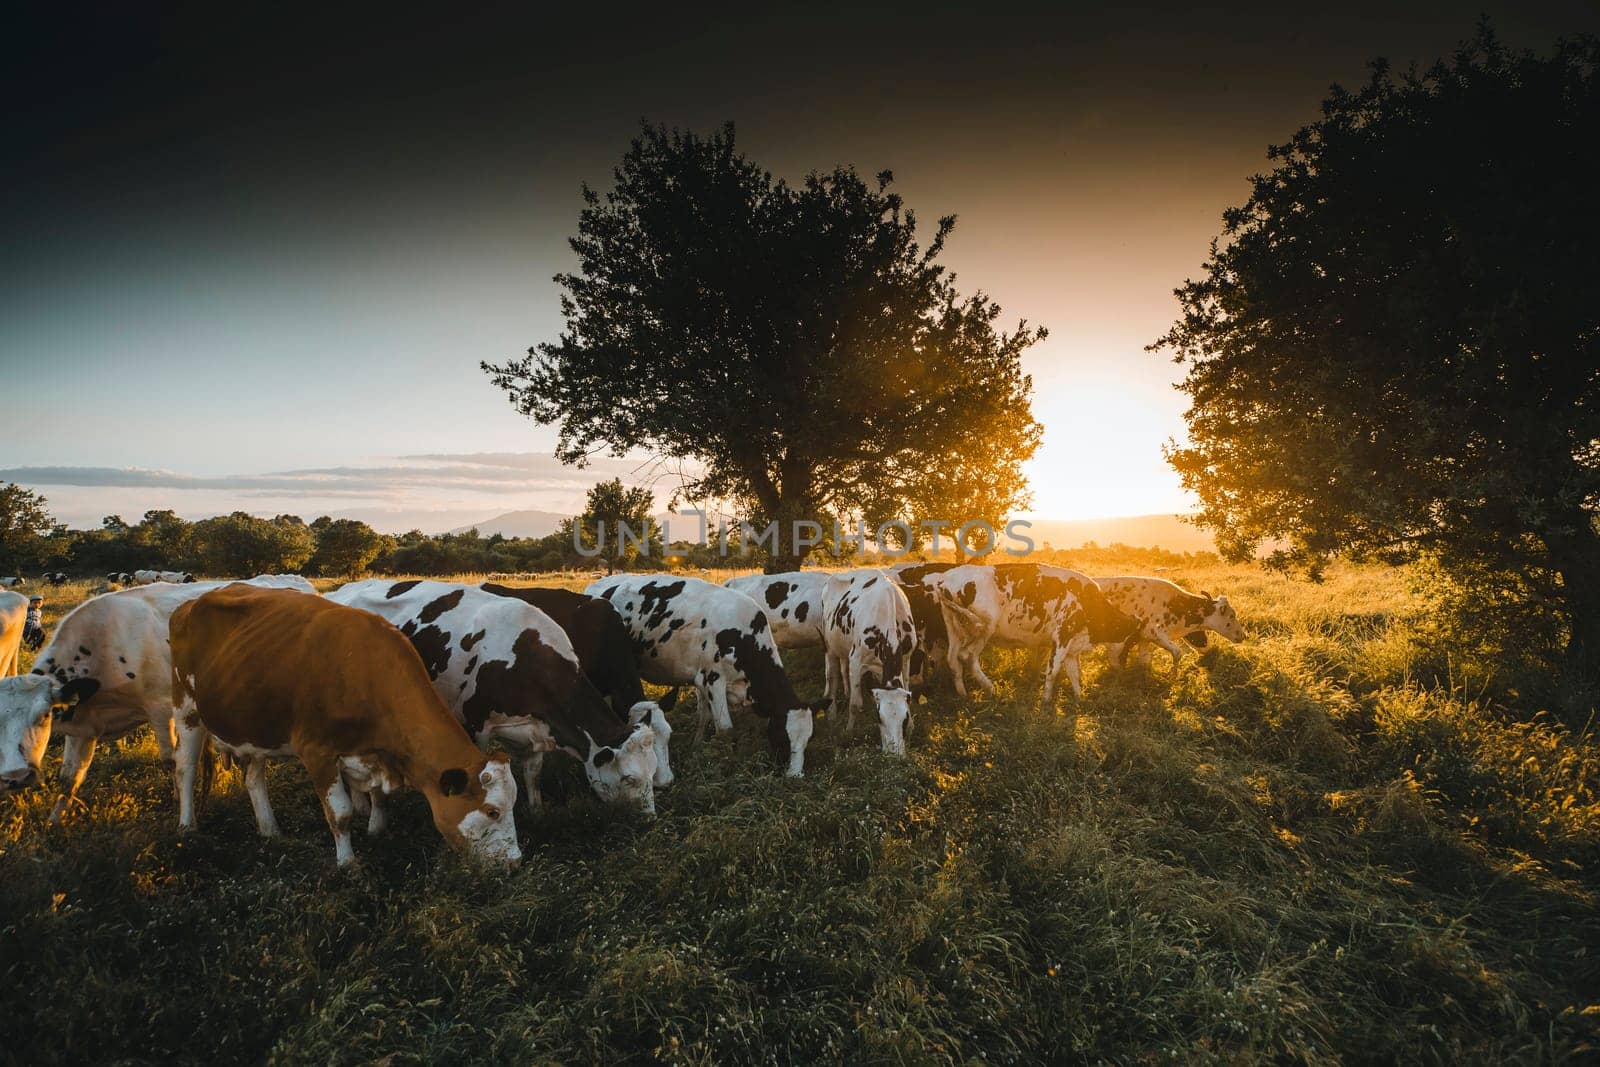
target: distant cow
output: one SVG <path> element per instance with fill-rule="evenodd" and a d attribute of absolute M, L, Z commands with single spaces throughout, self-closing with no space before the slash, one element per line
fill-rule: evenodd
<path fill-rule="evenodd" d="M 20 594 L 9 591 L 0 591 L 0 678 L 8 678 L 17 674 L 19 668 L 20 650 L 23 642 L 29 615 L 29 599 Z"/>
<path fill-rule="evenodd" d="M 904 756 L 910 711 L 907 673 L 915 643 L 915 627 L 906 593 L 884 573 L 867 571 L 830 576 L 824 591 L 825 641 L 829 689 L 836 700 L 845 700 L 849 709 L 845 730 L 848 736 L 867 690 L 871 690 L 879 720 L 882 750 L 889 755 Z"/>
<path fill-rule="evenodd" d="M 417 651 L 390 623 L 370 613 L 290 591 L 233 583 L 180 605 L 171 619 L 173 689 L 178 698 L 176 774 L 180 829 L 194 828 L 196 770 L 208 734 L 243 766 L 246 788 L 262 835 L 278 833 L 265 782 L 265 759 L 292 754 L 302 762 L 323 805 L 340 866 L 355 860 L 349 833 L 354 808 L 345 779 L 374 794 L 405 786 L 423 793 L 437 828 L 451 846 L 478 858 L 504 862 L 520 861 L 513 811 L 517 786 L 504 757 L 485 758 L 436 694 Z"/>
<path fill-rule="evenodd" d="M 1095 643 L 1130 640 L 1139 630 L 1139 623 L 1111 605 L 1092 579 L 1075 571 L 1035 564 L 961 565 L 930 576 L 925 580 L 935 591 L 944 610 L 950 639 L 949 661 L 958 692 L 964 695 L 966 674 L 991 693 L 994 687 L 982 670 L 977 657 L 991 640 L 1028 647 L 1048 647 L 1040 704 L 1051 707 L 1058 675 L 1065 671 L 1075 696 L 1082 694 L 1078 657 Z"/>
<path fill-rule="evenodd" d="M 176 584 L 193 583 L 197 579 L 189 572 L 176 571 L 138 570 L 132 574 L 132 583 L 136 585 L 146 585 L 161 582 Z"/>
<path fill-rule="evenodd" d="M 657 766 L 654 781 L 657 788 L 667 788 L 675 780 L 670 765 L 670 740 L 672 729 L 659 702 L 646 699 L 629 631 L 614 607 L 608 601 L 573 591 L 548 587 L 517 588 L 486 582 L 481 587 L 492 594 L 518 599 L 544 612 L 567 634 L 582 670 L 617 714 L 625 716 L 630 724 L 647 721 L 656 737 Z"/>
<path fill-rule="evenodd" d="M 133 575 L 128 572 L 121 572 L 113 571 L 106 574 L 105 578 L 108 583 L 122 585 L 130 585 L 133 581 Z"/>
<path fill-rule="evenodd" d="M 648 724 L 629 725 L 626 711 L 614 711 L 584 673 L 566 633 L 544 612 L 521 600 L 500 596 L 479 587 L 434 581 L 376 579 L 349 583 L 326 597 L 331 601 L 377 614 L 398 626 L 420 654 L 432 684 L 449 709 L 482 749 L 502 744 L 521 759 L 529 805 L 539 804 L 538 777 L 546 752 L 558 749 L 583 762 L 591 786 L 602 799 L 626 802 L 652 814 L 655 810 L 653 786 L 658 763 L 653 730 Z"/>
<path fill-rule="evenodd" d="M 824 571 L 799 571 L 774 574 L 751 575 L 727 579 L 722 584 L 726 587 L 743 593 L 761 605 L 766 613 L 774 642 L 780 650 L 820 646 L 824 643 L 823 594 L 831 575 Z"/>
<path fill-rule="evenodd" d="M 0 588 L 13 589 L 25 584 L 26 579 L 21 577 L 13 576 L 8 577 L 0 577 Z"/>
<path fill-rule="evenodd" d="M 64 584 L 68 581 L 68 575 L 64 572 L 49 572 L 42 575 L 42 579 L 54 587 L 58 587 Z"/>
<path fill-rule="evenodd" d="M 691 577 L 666 578 L 641 575 L 617 575 L 591 584 L 585 592 L 611 602 L 629 628 L 642 677 L 652 683 L 669 685 L 694 684 L 698 700 L 697 737 L 703 737 L 705 721 L 710 716 L 719 732 L 732 729 L 730 706 L 748 706 L 767 721 L 768 743 L 780 763 L 787 754 L 787 774 L 799 777 L 803 772 L 805 747 L 814 729 L 813 713 L 827 707 L 827 699 L 803 704 L 785 674 L 763 607 L 741 592 Z"/>
<path fill-rule="evenodd" d="M 1140 637 L 1165 649 L 1171 656 L 1175 668 L 1186 651 L 1185 643 L 1204 647 L 1206 631 L 1214 632 L 1232 642 L 1244 640 L 1244 631 L 1226 596 L 1212 597 L 1209 593 L 1191 594 L 1168 580 L 1153 577 L 1116 576 L 1095 579 L 1112 604 L 1141 623 Z M 1148 665 L 1151 654 L 1149 643 L 1139 649 L 1139 661 Z M 1121 659 L 1128 650 L 1125 645 Z"/>
<path fill-rule="evenodd" d="M 98 739 L 120 737 L 147 723 L 152 726 L 161 758 L 171 761 L 173 748 L 171 666 L 168 626 L 171 615 L 179 605 L 227 583 L 214 582 L 180 585 L 161 585 L 117 591 L 86 600 L 61 620 L 54 634 L 34 661 L 33 675 L 50 676 L 72 696 L 73 704 L 41 722 L 28 720 L 27 712 L 11 712 L 5 688 L 22 680 L 0 681 L 0 775 L 28 769 L 36 776 L 40 756 L 53 728 L 64 736 L 60 775 L 63 791 L 50 817 L 55 821 L 73 803 L 93 758 Z M 315 594 L 309 583 L 298 577 L 263 576 L 249 580 L 251 585 L 285 588 Z M 20 706 L 34 707 L 40 697 L 33 695 Z"/>

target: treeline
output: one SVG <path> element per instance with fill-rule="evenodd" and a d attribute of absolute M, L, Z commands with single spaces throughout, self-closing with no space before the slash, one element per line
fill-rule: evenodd
<path fill-rule="evenodd" d="M 310 576 L 347 577 L 365 573 L 433 575 L 609 569 L 605 556 L 584 555 L 574 547 L 571 519 L 556 532 L 540 538 L 483 537 L 475 530 L 430 536 L 417 529 L 398 536 L 381 533 L 360 520 L 320 517 L 309 523 L 290 513 L 266 518 L 242 512 L 189 522 L 170 510 L 150 510 L 136 523 L 111 514 L 95 529 L 70 529 L 53 521 L 41 507 L 30 520 L 0 531 L 0 573 L 29 575 L 52 569 L 83 577 L 143 569 L 180 569 L 211 577 L 293 572 Z M 642 571 L 667 567 L 749 567 L 753 561 L 737 555 L 722 559 L 711 547 L 679 544 L 666 549 L 656 538 L 645 555 L 632 546 L 610 565 Z M 594 546 L 594 536 L 586 531 L 578 536 L 586 546 Z M 606 556 L 616 549 L 608 543 Z"/>

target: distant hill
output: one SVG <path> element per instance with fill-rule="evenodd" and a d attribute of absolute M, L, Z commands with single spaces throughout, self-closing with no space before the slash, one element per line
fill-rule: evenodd
<path fill-rule="evenodd" d="M 449 533 L 462 533 L 475 528 L 482 536 L 489 537 L 497 533 L 506 538 L 537 538 L 546 536 L 557 531 L 561 522 L 569 516 L 564 514 L 537 510 L 524 510 L 505 513 L 483 521 L 454 529 Z"/>
<path fill-rule="evenodd" d="M 1171 513 L 1109 518 L 1073 520 L 1034 518 L 1029 534 L 1041 549 L 1046 542 L 1057 548 L 1075 548 L 1091 541 L 1103 546 L 1118 543 L 1136 547 L 1155 547 L 1174 552 L 1216 551 L 1210 532 L 1184 522 Z M 450 531 L 456 534 L 475 527 L 484 537 L 498 533 L 505 537 L 542 537 L 554 532 L 566 516 L 560 513 L 528 510 L 507 513 Z M 675 519 L 667 525 L 670 539 L 693 538 L 698 532 L 698 522 L 693 519 Z M 669 518 L 662 514 L 657 521 Z"/>

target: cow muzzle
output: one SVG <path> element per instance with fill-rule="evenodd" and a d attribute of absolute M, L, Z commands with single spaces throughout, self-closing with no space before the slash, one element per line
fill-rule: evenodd
<path fill-rule="evenodd" d="M 34 787 L 38 784 L 39 780 L 37 769 L 31 766 L 7 771 L 0 773 L 0 781 L 7 791 L 18 791 Z"/>

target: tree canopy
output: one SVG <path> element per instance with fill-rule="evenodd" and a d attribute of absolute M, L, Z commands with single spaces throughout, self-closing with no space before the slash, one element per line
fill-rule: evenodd
<path fill-rule="evenodd" d="M 1549 55 L 1512 52 L 1485 27 L 1452 57 L 1420 72 L 1397 73 L 1379 61 L 1364 88 L 1331 90 L 1320 119 L 1269 151 L 1272 169 L 1255 177 L 1249 201 L 1228 211 L 1201 276 L 1177 290 L 1183 315 L 1155 345 L 1186 365 L 1188 443 L 1168 449 L 1170 460 L 1202 502 L 1201 518 L 1230 557 L 1246 558 L 1268 539 L 1281 541 L 1274 561 L 1315 571 L 1333 553 L 1401 560 L 1424 553 L 1459 575 L 1511 576 L 1548 599 L 1567 619 L 1572 664 L 1592 673 L 1600 657 L 1600 540 L 1594 528 L 1600 489 L 1600 206 L 1594 191 L 1600 168 L 1600 45 L 1592 37 L 1560 42 Z"/>
<path fill-rule="evenodd" d="M 13 483 L 0 483 L 0 575 L 15 576 L 21 571 L 41 566 L 55 555 L 50 538 L 56 524 L 48 511 L 46 499 L 35 492 Z"/>
<path fill-rule="evenodd" d="M 559 458 L 575 464 L 598 452 L 640 450 L 697 464 L 683 495 L 730 501 L 752 522 L 778 521 L 786 543 L 792 520 L 858 515 L 872 521 L 896 517 L 999 521 L 1028 500 L 1021 466 L 1039 444 L 1040 428 L 1031 415 L 1031 379 L 1020 370 L 1020 355 L 1045 332 L 1021 322 L 1009 334 L 996 328 L 1002 309 L 981 292 L 963 296 L 939 259 L 956 219 L 941 218 L 925 248 L 917 243 L 917 218 L 893 191 L 888 170 L 867 183 L 848 167 L 809 174 L 797 186 L 776 178 L 738 152 L 731 124 L 709 137 L 647 126 L 625 154 L 605 196 L 586 186 L 575 239 L 578 270 L 557 276 L 566 326 L 559 339 L 529 348 L 527 356 L 484 368 L 524 415 L 559 428 Z M 796 559 L 783 551 L 768 566 L 791 566 Z"/>

